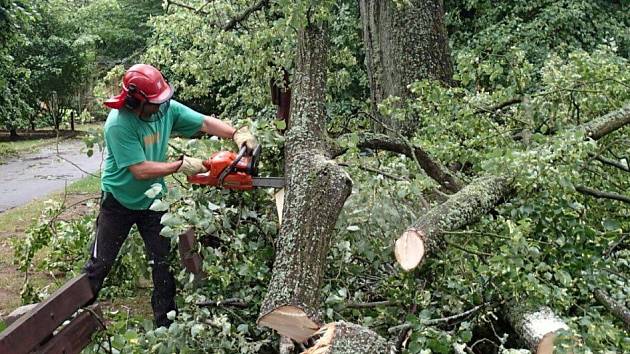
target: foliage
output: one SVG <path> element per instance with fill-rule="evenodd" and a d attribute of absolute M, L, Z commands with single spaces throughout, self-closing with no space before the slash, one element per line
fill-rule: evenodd
<path fill-rule="evenodd" d="M 25 40 L 22 32 L 25 27 L 29 26 L 33 16 L 28 7 L 24 3 L 2 0 L 0 4 L 0 126 L 12 131 L 25 126 L 27 121 L 26 117 L 31 111 L 26 99 L 31 91 L 26 81 L 29 77 L 29 71 L 17 64 L 13 53 Z"/>
<path fill-rule="evenodd" d="M 358 150 L 358 134 L 346 134 L 338 143 L 349 150 L 339 161 L 347 164 L 355 187 L 341 214 L 326 265 L 321 309 L 324 321 L 348 320 L 370 327 L 382 335 L 397 339 L 387 329 L 405 322 L 411 327 L 407 353 L 450 353 L 455 345 L 467 345 L 480 352 L 513 352 L 522 346 L 502 316 L 511 302 L 550 306 L 571 327 L 560 341 L 561 351 L 583 353 L 630 351 L 630 344 L 622 324 L 593 299 L 593 289 L 602 289 L 619 302 L 629 306 L 628 263 L 629 210 L 622 202 L 585 196 L 575 189 L 581 185 L 622 194 L 630 190 L 627 172 L 598 162 L 598 155 L 628 166 L 628 128 L 597 141 L 586 140 L 574 127 L 616 109 L 629 101 L 627 18 L 619 2 L 519 1 L 508 4 L 472 0 L 447 2 L 457 86 L 449 88 L 423 81 L 409 85 L 413 96 L 402 106 L 394 96 L 380 105 L 382 115 L 399 119 L 415 116 L 421 124 L 409 143 L 425 148 L 435 159 L 451 166 L 466 183 L 484 174 L 509 174 L 517 192 L 494 211 L 467 228 L 446 233 L 440 243 L 445 246 L 412 273 L 401 272 L 392 258 L 393 239 L 445 196 L 412 159 L 383 152 Z M 282 140 L 274 126 L 268 94 L 269 80 L 280 80 L 283 68 L 292 73 L 296 30 L 305 25 L 307 10 L 329 23 L 326 111 L 329 131 L 335 136 L 372 126 L 365 115 L 368 93 L 356 3 L 347 1 L 276 1 L 227 32 L 220 28 L 232 16 L 242 13 L 251 1 L 213 1 L 197 13 L 171 4 L 167 12 L 150 20 L 152 35 L 142 59 L 161 68 L 176 87 L 178 96 L 203 111 L 215 111 L 239 124 L 251 117 L 264 148 L 262 175 L 282 175 Z M 108 332 L 114 349 L 121 352 L 182 352 L 257 353 L 276 352 L 278 336 L 254 325 L 269 280 L 278 225 L 269 191 L 230 192 L 191 186 L 176 178 L 167 196 L 153 204 L 152 209 L 165 211 L 163 235 L 176 243 L 177 235 L 192 225 L 198 232 L 206 279 L 196 279 L 174 265 L 180 284 L 177 321 L 172 327 L 154 329 L 146 320 L 113 316 Z M 19 251 L 26 265 L 33 259 L 31 248 L 41 244 L 54 245 L 48 264 L 59 264 L 55 248 L 72 257 L 86 239 L 73 229 L 87 228 L 81 224 L 57 227 L 68 236 L 55 241 L 45 219 L 29 233 L 29 243 Z M 146 270 L 140 253 L 141 245 L 132 243 L 105 293 L 122 293 Z M 215 150 L 233 148 L 218 139 L 184 140 L 172 140 L 178 154 L 205 157 Z M 245 309 L 196 306 L 197 302 L 237 298 L 248 303 Z M 358 309 L 349 304 L 387 300 L 390 305 Z M 105 337 L 89 351 L 108 351 L 109 341 Z M 484 304 L 472 313 L 450 322 L 444 319 Z M 119 65 L 106 78 L 115 82 L 125 68 Z M 79 268 L 78 256 L 64 263 L 67 270 Z M 113 84 L 104 84 L 97 89 L 104 98 Z M 200 0 L 185 3 L 198 10 L 207 2 Z"/>

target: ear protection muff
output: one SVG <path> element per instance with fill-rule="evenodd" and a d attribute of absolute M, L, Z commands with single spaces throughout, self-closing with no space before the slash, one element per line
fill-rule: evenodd
<path fill-rule="evenodd" d="M 125 100 L 125 104 L 129 109 L 134 109 L 144 104 L 147 100 L 146 94 L 140 90 L 138 90 L 135 84 L 130 84 L 128 90 L 128 94 Z"/>

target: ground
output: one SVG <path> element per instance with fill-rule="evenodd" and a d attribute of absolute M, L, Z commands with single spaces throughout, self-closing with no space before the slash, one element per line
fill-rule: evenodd
<path fill-rule="evenodd" d="M 42 201 L 35 201 L 24 206 L 10 210 L 0 215 L 0 321 L 16 308 L 20 306 L 20 293 L 24 280 L 24 274 L 13 265 L 13 253 L 12 240 L 21 238 L 25 236 L 25 230 L 31 225 L 33 218 L 37 217 Z M 148 318 L 152 318 L 152 312 L 150 306 L 150 283 L 146 280 L 142 280 L 141 285 L 133 297 L 118 299 L 111 301 L 101 301 L 101 305 L 107 310 L 118 311 L 132 315 Z M 72 208 L 63 213 L 59 218 L 66 219 L 78 218 L 90 212 L 84 200 L 98 197 L 97 193 L 76 192 L 66 195 L 66 205 L 72 205 L 78 203 Z M 51 293 L 58 288 L 67 280 L 64 275 L 49 273 L 42 271 L 32 270 L 29 276 L 36 288 L 49 284 Z M 59 197 L 58 194 L 51 197 Z"/>
<path fill-rule="evenodd" d="M 20 292 L 24 283 L 24 274 L 13 265 L 14 256 L 13 241 L 23 239 L 26 235 L 26 231 L 38 217 L 44 205 L 44 201 L 49 199 L 62 200 L 64 193 L 58 192 L 39 199 L 22 206 L 8 210 L 0 214 L 0 323 L 3 318 L 20 305 Z M 74 205 L 59 217 L 67 220 L 80 217 L 92 211 L 87 205 L 87 199 L 99 197 L 100 181 L 98 177 L 87 177 L 72 184 L 67 188 L 65 205 Z M 101 301 L 105 311 L 109 310 L 151 319 L 152 315 L 150 303 L 150 281 L 143 279 L 140 286 L 133 297 L 117 299 L 113 301 Z M 48 293 L 52 293 L 64 283 L 73 274 L 55 274 L 41 270 L 31 269 L 29 273 L 30 282 L 37 289 L 48 285 Z M 0 150 L 4 146 L 13 150 L 18 154 L 23 154 L 50 143 L 55 140 L 40 139 L 15 143 L 1 143 Z M 38 254 L 39 259 L 45 258 L 45 250 Z"/>
<path fill-rule="evenodd" d="M 0 220 L 5 222 L 0 223 L 0 318 L 4 317 L 14 309 L 20 305 L 20 292 L 24 279 L 24 274 L 18 270 L 13 264 L 14 255 L 13 252 L 12 241 L 21 238 L 25 236 L 25 231 L 37 216 L 36 210 L 41 201 L 35 201 L 24 206 L 10 210 L 3 214 Z M 33 270 L 30 276 L 32 281 L 39 286 L 47 284 L 51 284 L 55 289 L 63 283 L 64 277 L 59 278 L 58 275 L 41 271 Z M 81 216 L 87 214 L 89 211 L 84 203 L 80 203 L 63 214 L 62 217 L 67 219 Z M 83 193 L 74 193 L 67 196 L 67 204 L 72 205 L 91 196 Z"/>

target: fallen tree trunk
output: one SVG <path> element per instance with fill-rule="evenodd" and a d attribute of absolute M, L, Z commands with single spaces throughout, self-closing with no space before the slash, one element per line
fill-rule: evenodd
<path fill-rule="evenodd" d="M 497 177 L 485 177 L 479 178 L 463 189 L 450 197 L 448 201 L 433 208 L 414 225 L 408 228 L 396 242 L 395 249 L 396 259 L 403 269 L 410 270 L 418 266 L 428 253 L 437 247 L 439 243 L 438 238 L 446 231 L 455 230 L 467 225 L 476 220 L 507 197 L 512 189 L 511 184 L 511 176 L 499 176 Z M 595 119 L 574 129 L 584 131 L 587 138 L 598 139 L 630 123 L 630 105 L 626 105 L 620 109 Z"/>
<path fill-rule="evenodd" d="M 313 337 L 322 336 L 316 341 L 314 346 L 303 352 L 302 354 L 353 354 L 357 353 L 368 354 L 394 354 L 395 350 L 391 343 L 376 333 L 364 327 L 351 323 L 340 321 L 324 325 Z"/>
<path fill-rule="evenodd" d="M 286 192 L 281 227 L 277 240 L 276 254 L 271 282 L 261 308 L 258 324 L 274 329 L 282 335 L 302 343 L 320 328 L 319 317 L 320 289 L 328 252 L 336 221 L 343 205 L 350 193 L 352 183 L 348 174 L 331 159 L 333 153 L 326 142 L 324 109 L 326 48 L 325 29 L 315 24 L 309 24 L 299 35 L 290 125 L 286 135 L 285 160 Z"/>
<path fill-rule="evenodd" d="M 565 330 L 569 328 L 564 321 L 554 314 L 550 308 L 546 307 L 542 307 L 535 310 L 527 310 L 516 304 L 511 304 L 507 311 L 507 318 L 511 325 L 519 336 L 534 353 L 539 354 L 550 354 L 554 352 L 554 342 L 558 331 Z"/>
<path fill-rule="evenodd" d="M 504 177 L 483 177 L 474 181 L 459 192 L 450 197 L 447 201 L 433 208 L 414 225 L 410 228 L 395 242 L 395 255 L 398 262 L 404 270 L 410 270 L 418 266 L 425 257 L 440 245 L 439 238 L 446 231 L 455 230 L 473 222 L 480 216 L 488 212 L 504 198 L 509 194 L 511 181 Z"/>
<path fill-rule="evenodd" d="M 594 297 L 615 316 L 621 320 L 622 320 L 625 326 L 626 330 L 630 331 L 630 310 L 625 306 L 609 297 L 604 291 L 598 289 L 594 291 Z"/>

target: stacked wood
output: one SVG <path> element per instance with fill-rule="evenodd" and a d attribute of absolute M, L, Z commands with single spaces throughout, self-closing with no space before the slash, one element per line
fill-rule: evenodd
<path fill-rule="evenodd" d="M 541 307 L 534 310 L 530 310 L 516 304 L 512 304 L 507 311 L 507 318 L 510 323 L 516 332 L 529 348 L 536 354 L 550 354 L 554 352 L 554 342 L 558 331 L 567 330 L 568 326 L 548 307 Z"/>
<path fill-rule="evenodd" d="M 342 321 L 326 324 L 319 331 L 314 334 L 313 338 L 319 337 L 315 342 L 314 346 L 303 352 L 303 354 L 354 354 L 358 353 L 367 354 L 394 354 L 395 350 L 394 346 L 381 336 L 369 329 L 355 324 Z"/>
<path fill-rule="evenodd" d="M 285 176 L 287 184 L 281 226 L 276 245 L 276 253 L 272 277 L 260 313 L 258 324 L 271 328 L 298 342 L 303 342 L 320 328 L 319 316 L 320 290 L 328 253 L 336 222 L 342 207 L 351 190 L 351 180 L 348 174 L 332 160 L 332 148 L 327 142 L 325 123 L 325 69 L 327 45 L 324 26 L 312 23 L 299 32 L 295 75 L 293 81 L 293 92 L 289 126 L 286 134 L 285 155 Z"/>

